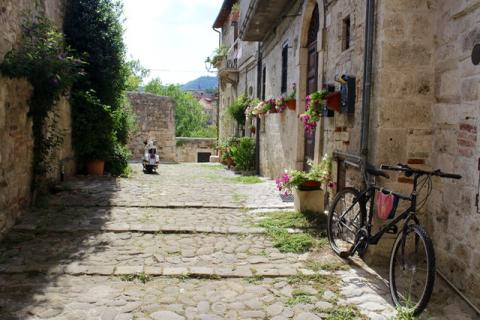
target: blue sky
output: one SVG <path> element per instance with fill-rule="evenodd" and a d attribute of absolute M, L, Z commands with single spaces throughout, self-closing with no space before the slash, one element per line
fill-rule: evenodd
<path fill-rule="evenodd" d="M 124 9 L 126 20 L 125 25 L 126 31 L 125 36 L 129 57 L 140 60 L 143 66 L 152 70 L 150 78 L 158 77 L 165 83 L 184 83 L 203 75 L 209 75 L 206 70 L 204 62 L 206 57 L 210 55 L 218 45 L 218 34 L 212 30 L 212 26 L 223 2 L 222 0 L 124 0 Z"/>

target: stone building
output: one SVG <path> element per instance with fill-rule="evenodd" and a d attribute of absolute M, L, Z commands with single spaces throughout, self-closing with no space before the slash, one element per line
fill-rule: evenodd
<path fill-rule="evenodd" d="M 365 157 L 373 165 L 406 163 L 427 169 L 437 169 L 462 174 L 463 180 L 434 179 L 432 195 L 420 216 L 433 240 L 437 257 L 437 269 L 478 306 L 480 302 L 480 255 L 479 162 L 478 123 L 480 115 L 480 30 L 478 26 L 480 7 L 475 0 L 454 1 L 404 0 L 395 1 L 349 0 L 270 0 L 240 0 L 240 19 L 238 23 L 239 46 L 256 43 L 256 77 L 253 81 L 236 70 L 229 73 L 238 75 L 237 88 L 240 83 L 253 84 L 253 91 L 261 98 L 273 98 L 289 92 L 291 85 L 296 84 L 297 110 L 276 114 L 268 114 L 258 121 L 257 136 L 259 143 L 260 174 L 274 178 L 286 168 L 303 168 L 307 159 L 319 160 L 325 153 L 347 154 L 350 159 Z M 306 135 L 298 116 L 305 110 L 305 96 L 324 87 L 339 91 L 338 77 L 347 75 L 351 80 L 350 92 L 356 93 L 350 97 L 354 108 L 348 112 L 327 114 L 318 124 L 313 136 Z M 334 175 L 339 187 L 360 184 L 358 170 L 349 168 L 341 158 L 334 166 Z M 390 180 L 381 179 L 382 185 L 406 192 L 410 190 L 412 180 L 392 173 Z M 383 246 L 372 247 L 369 260 L 388 254 L 392 242 L 383 241 Z M 215 26 L 224 13 L 232 1 L 225 0 Z M 221 19 L 224 34 L 229 33 L 230 25 Z M 229 91 L 223 90 L 219 99 L 225 99 Z M 223 101 L 223 109 L 228 102 Z"/>
<path fill-rule="evenodd" d="M 143 159 L 144 149 L 144 141 L 156 141 L 157 151 L 161 160 L 170 161 L 176 161 L 176 155 L 175 116 L 175 104 L 174 100 L 168 97 L 163 97 L 148 93 L 132 92 L 128 92 L 127 95 L 136 118 L 136 128 L 130 139 L 128 146 L 132 154 L 133 160 L 139 160 Z"/>
<path fill-rule="evenodd" d="M 243 95 L 252 98 L 257 96 L 257 50 L 258 43 L 254 42 L 241 41 L 238 36 L 239 30 L 239 26 L 238 17 L 232 14 L 232 7 L 238 1 L 234 0 L 225 0 L 213 25 L 214 29 L 220 29 L 220 43 L 228 48 L 227 56 L 220 60 L 216 67 L 218 71 L 219 85 L 219 137 L 221 140 L 241 133 L 236 123 L 227 112 L 228 106 L 232 104 L 238 96 Z"/>
<path fill-rule="evenodd" d="M 13 225 L 15 221 L 29 205 L 32 199 L 31 191 L 33 150 L 32 121 L 27 115 L 29 109 L 28 101 L 33 89 L 26 80 L 12 79 L 0 75 L 0 213 L 0 236 Z M 21 37 L 21 29 L 22 17 L 25 11 L 47 16 L 61 29 L 63 23 L 64 9 L 64 0 L 27 1 L 7 0 L 1 0 L 0 5 L 0 63 L 10 50 L 18 44 Z M 57 105 L 55 112 L 59 115 L 58 123 L 64 134 L 64 142 L 56 152 L 51 162 L 52 167 L 49 173 L 49 179 L 59 179 L 62 166 L 66 176 L 74 174 L 75 168 L 71 139 L 70 107 L 66 99 L 62 98 Z"/>

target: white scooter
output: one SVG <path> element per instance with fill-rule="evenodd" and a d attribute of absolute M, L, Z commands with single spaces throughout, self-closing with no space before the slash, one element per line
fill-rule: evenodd
<path fill-rule="evenodd" d="M 157 170 L 158 169 L 159 161 L 159 156 L 157 153 L 157 149 L 154 141 L 145 141 L 144 144 L 145 144 L 143 162 L 143 169 L 144 173 L 151 173 Z"/>

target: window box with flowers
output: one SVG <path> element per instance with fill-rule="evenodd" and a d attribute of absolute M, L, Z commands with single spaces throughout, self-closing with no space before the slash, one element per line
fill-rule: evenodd
<path fill-rule="evenodd" d="M 325 155 L 318 165 L 311 162 L 309 162 L 311 169 L 309 172 L 296 170 L 292 170 L 286 171 L 276 179 L 277 189 L 280 192 L 285 195 L 294 194 L 295 208 L 297 211 L 304 212 L 310 211 L 315 212 L 323 212 L 325 207 L 324 199 L 327 188 L 334 188 L 334 184 L 331 180 L 331 156 Z"/>

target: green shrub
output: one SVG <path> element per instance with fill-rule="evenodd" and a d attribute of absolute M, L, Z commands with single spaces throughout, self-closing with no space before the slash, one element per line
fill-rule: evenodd
<path fill-rule="evenodd" d="M 232 146 L 230 150 L 231 151 L 231 155 L 238 169 L 244 171 L 249 171 L 254 170 L 255 166 L 255 139 L 247 137 L 242 137 L 244 138 L 240 138 L 238 145 Z"/>
<path fill-rule="evenodd" d="M 122 174 L 121 170 L 127 170 L 128 166 L 126 162 L 128 158 L 125 146 L 134 122 L 132 112 L 128 105 L 125 95 L 125 89 L 137 85 L 131 83 L 132 78 L 145 73 L 134 63 L 126 61 L 126 49 L 123 41 L 122 12 L 121 2 L 116 0 L 77 0 L 68 2 L 64 26 L 67 41 L 71 47 L 84 55 L 86 61 L 85 70 L 86 75 L 74 84 L 72 95 L 73 143 L 80 169 L 85 161 L 96 159 L 106 160 L 106 168 L 113 176 Z"/>
<path fill-rule="evenodd" d="M 229 106 L 227 110 L 229 114 L 240 126 L 244 126 L 246 121 L 246 116 L 245 112 L 248 107 L 249 107 L 251 100 L 246 97 L 242 95 L 241 95 Z"/>
<path fill-rule="evenodd" d="M 128 168 L 128 161 L 131 155 L 127 147 L 120 144 L 115 144 L 113 152 L 107 164 L 106 170 L 112 174 L 110 175 L 116 176 L 120 176 L 126 173 Z"/>

